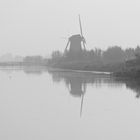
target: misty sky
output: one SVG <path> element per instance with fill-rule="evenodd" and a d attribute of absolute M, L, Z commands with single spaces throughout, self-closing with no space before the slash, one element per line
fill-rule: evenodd
<path fill-rule="evenodd" d="M 70 35 L 80 33 L 79 31 L 78 14 L 82 15 L 81 16 L 84 35 L 87 41 L 87 49 L 94 49 L 94 47 L 98 47 L 105 50 L 109 46 L 115 45 L 119 45 L 124 48 L 129 47 L 136 47 L 137 44 L 140 44 L 140 0 L 0 0 L 0 55 L 7 53 L 11 53 L 17 55 L 34 55 L 39 54 L 44 55 L 50 54 L 54 50 L 64 50 L 67 42 L 67 39 Z"/>

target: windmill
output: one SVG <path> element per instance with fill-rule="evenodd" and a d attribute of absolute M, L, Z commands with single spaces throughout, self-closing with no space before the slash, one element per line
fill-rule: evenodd
<path fill-rule="evenodd" d="M 81 53 L 82 51 L 86 49 L 85 46 L 86 42 L 84 37 L 83 34 L 81 21 L 80 14 L 79 17 L 79 22 L 80 30 L 80 34 L 73 35 L 69 37 L 65 50 L 65 52 L 67 52 L 73 54 Z M 68 48 L 69 46 L 69 50 Z"/>

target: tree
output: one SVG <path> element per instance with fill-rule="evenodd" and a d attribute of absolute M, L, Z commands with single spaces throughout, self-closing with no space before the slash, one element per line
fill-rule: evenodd
<path fill-rule="evenodd" d="M 125 62 L 125 54 L 123 50 L 122 51 L 121 47 L 115 46 L 110 48 L 109 48 L 105 51 L 103 53 L 103 62 L 106 64 L 112 64 Z"/>
<path fill-rule="evenodd" d="M 63 56 L 61 52 L 59 51 L 56 51 L 52 52 L 52 59 L 57 59 L 62 57 Z"/>

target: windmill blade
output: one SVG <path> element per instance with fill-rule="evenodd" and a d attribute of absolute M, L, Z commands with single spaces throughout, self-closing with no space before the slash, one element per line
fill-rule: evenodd
<path fill-rule="evenodd" d="M 84 37 L 81 37 L 84 39 L 82 41 L 84 49 L 86 50 L 86 41 Z"/>
<path fill-rule="evenodd" d="M 80 31 L 82 38 L 83 36 L 83 34 L 81 21 L 80 15 L 79 14 L 79 19 Z M 82 43 L 83 41 L 83 45 L 84 49 L 86 49 L 85 44 L 86 46 L 86 42 L 84 37 Z"/>
<path fill-rule="evenodd" d="M 83 36 L 83 34 L 81 21 L 80 15 L 79 14 L 79 19 L 80 31 L 82 38 Z"/>
<path fill-rule="evenodd" d="M 86 50 L 85 43 L 83 40 L 83 45 L 85 50 Z"/>
<path fill-rule="evenodd" d="M 70 41 L 68 40 L 65 50 L 66 51 L 67 51 L 67 47 L 68 47 Z"/>

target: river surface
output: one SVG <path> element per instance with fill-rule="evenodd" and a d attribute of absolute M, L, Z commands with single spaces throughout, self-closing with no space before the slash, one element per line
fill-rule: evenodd
<path fill-rule="evenodd" d="M 0 70 L 0 140 L 140 140 L 140 134 L 140 82 L 136 81 L 115 79 L 110 77 L 109 75 L 96 74 L 77 72 L 65 72 L 49 71 L 37 69 L 23 68 L 24 69 L 2 68 Z"/>

